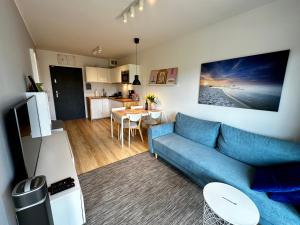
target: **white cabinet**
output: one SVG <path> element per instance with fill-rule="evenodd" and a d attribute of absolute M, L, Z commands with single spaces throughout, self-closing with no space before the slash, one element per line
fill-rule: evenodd
<path fill-rule="evenodd" d="M 123 103 L 118 101 L 113 100 L 109 100 L 110 104 L 110 112 L 112 108 L 116 108 L 123 107 Z"/>
<path fill-rule="evenodd" d="M 110 71 L 111 84 L 112 83 L 121 83 L 121 72 L 120 67 L 115 67 L 114 69 L 113 67 Z"/>
<path fill-rule="evenodd" d="M 50 196 L 50 201 L 54 225 L 80 225 L 85 224 L 86 220 L 85 215 L 85 211 L 83 197 L 80 184 L 78 178 L 75 167 L 73 154 L 66 131 L 61 132 L 55 132 L 50 136 L 44 137 L 41 145 L 39 157 L 36 170 L 36 175 L 45 175 L 49 186 L 53 183 L 71 176 L 74 180 L 75 186 L 66 190 Z"/>
<path fill-rule="evenodd" d="M 90 98 L 89 101 L 89 116 L 91 120 L 96 119 L 105 118 L 110 116 L 110 107 L 109 100 L 106 98 Z"/>
<path fill-rule="evenodd" d="M 96 119 L 101 118 L 102 114 L 102 99 L 92 99 L 90 103 L 90 115 L 91 119 Z"/>
<path fill-rule="evenodd" d="M 47 93 L 43 92 L 26 92 L 25 94 L 27 98 L 32 97 L 30 96 L 35 96 L 36 98 L 37 107 L 40 123 L 41 134 L 42 136 L 46 136 L 51 135 L 51 117 L 50 113 L 48 97 Z"/>
<path fill-rule="evenodd" d="M 86 82 L 97 82 L 106 83 L 110 83 L 110 69 L 106 68 L 90 67 L 86 67 Z"/>
<path fill-rule="evenodd" d="M 140 72 L 140 68 L 134 64 L 128 64 L 121 66 L 110 69 L 106 68 L 92 67 L 86 67 L 86 82 L 90 82 L 91 83 L 95 82 L 104 83 L 121 83 L 121 72 L 124 71 L 129 71 L 129 82 L 132 83 L 134 79 L 134 75 L 138 74 L 139 76 Z"/>
<path fill-rule="evenodd" d="M 106 68 L 97 68 L 98 70 L 98 82 L 106 83 L 110 83 L 110 70 Z"/>
<path fill-rule="evenodd" d="M 98 71 L 96 67 L 86 67 L 86 81 L 89 82 L 98 82 Z"/>
<path fill-rule="evenodd" d="M 110 108 L 109 99 L 102 99 L 102 117 L 109 117 L 110 115 Z"/>

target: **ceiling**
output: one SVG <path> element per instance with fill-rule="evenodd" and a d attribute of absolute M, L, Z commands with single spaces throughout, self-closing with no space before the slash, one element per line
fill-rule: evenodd
<path fill-rule="evenodd" d="M 135 49 L 132 38 L 137 36 L 141 38 L 140 49 L 149 48 L 177 37 L 199 29 L 204 26 L 214 23 L 263 5 L 274 0 L 145 0 L 144 12 L 136 12 L 136 16 L 134 19 L 128 18 L 128 23 L 124 24 L 122 20 L 119 16 L 124 9 L 133 1 L 131 0 L 19 0 L 15 0 L 20 12 L 37 48 L 76 54 L 88 55 L 92 55 L 92 50 L 98 45 L 102 46 L 104 52 L 98 57 L 111 58 L 119 58 L 127 55 L 133 53 Z"/>

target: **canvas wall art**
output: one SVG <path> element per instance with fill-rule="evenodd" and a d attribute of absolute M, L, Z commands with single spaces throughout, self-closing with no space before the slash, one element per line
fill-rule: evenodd
<path fill-rule="evenodd" d="M 161 84 L 170 85 L 174 84 L 175 85 L 177 81 L 177 78 L 178 68 L 167 68 L 169 69 L 152 70 L 150 76 L 149 80 L 149 84 Z"/>
<path fill-rule="evenodd" d="M 262 54 L 231 59 L 213 62 L 205 63 L 201 65 L 199 96 L 198 100 L 199 104 L 205 104 L 221 106 L 233 107 L 271 111 L 278 111 L 285 74 L 287 64 L 289 55 L 289 50 L 275 52 Z"/>

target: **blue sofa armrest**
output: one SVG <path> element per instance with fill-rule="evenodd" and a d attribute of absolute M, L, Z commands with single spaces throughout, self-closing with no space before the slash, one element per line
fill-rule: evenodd
<path fill-rule="evenodd" d="M 149 129 L 148 127 L 148 137 L 149 151 L 152 153 L 154 153 L 153 144 L 153 139 L 158 138 L 158 137 L 173 133 L 174 131 L 174 122 L 170 122 L 172 123 L 167 123 L 150 127 Z"/>

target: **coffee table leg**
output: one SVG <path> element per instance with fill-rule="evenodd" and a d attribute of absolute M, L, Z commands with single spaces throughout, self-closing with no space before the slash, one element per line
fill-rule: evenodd
<path fill-rule="evenodd" d="M 215 214 L 213 210 L 209 207 L 207 203 L 204 200 L 203 205 L 204 203 L 203 210 L 203 225 L 231 225 L 230 223 L 224 220 Z"/>

